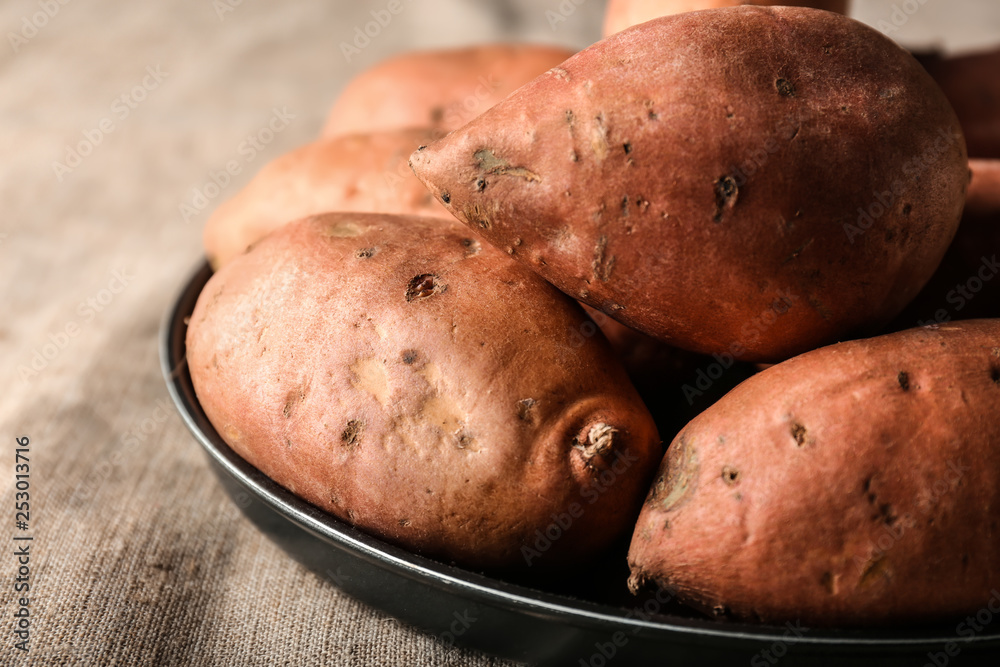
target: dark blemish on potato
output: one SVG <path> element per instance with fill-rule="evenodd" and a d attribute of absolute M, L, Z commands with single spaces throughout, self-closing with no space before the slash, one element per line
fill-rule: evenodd
<path fill-rule="evenodd" d="M 594 257 L 592 264 L 592 269 L 594 277 L 602 282 L 608 282 L 616 262 L 616 256 L 607 257 L 607 247 L 608 241 L 606 236 L 601 236 L 595 246 Z"/>
<path fill-rule="evenodd" d="M 409 519 L 403 518 L 404 519 L 399 519 L 398 524 L 401 527 L 407 527 L 411 525 L 411 521 Z"/>
<path fill-rule="evenodd" d="M 294 410 L 295 404 L 304 401 L 305 397 L 305 388 L 292 389 L 287 395 L 285 403 L 282 410 L 283 416 L 287 419 L 289 418 Z"/>
<path fill-rule="evenodd" d="M 288 438 L 285 439 L 285 444 L 287 448 L 291 449 L 293 446 L 293 445 L 292 441 Z"/>
<path fill-rule="evenodd" d="M 783 263 L 786 264 L 794 260 L 808 247 L 813 243 L 814 239 L 810 239 L 810 240 L 803 244 L 795 250 L 792 253 L 789 257 L 785 259 Z"/>
<path fill-rule="evenodd" d="M 571 161 L 575 163 L 579 161 L 579 156 L 575 150 L 571 152 L 570 157 Z"/>
<path fill-rule="evenodd" d="M 873 480 L 873 477 L 869 477 L 864 480 L 863 485 L 863 490 L 865 494 L 869 494 Z"/>
<path fill-rule="evenodd" d="M 832 572 L 825 572 L 821 578 L 821 584 L 826 591 L 831 595 L 835 595 L 838 591 L 837 580 L 838 578 L 834 576 Z"/>
<path fill-rule="evenodd" d="M 897 379 L 899 385 L 903 391 L 908 391 L 910 388 L 910 382 L 908 373 L 904 371 L 900 371 L 898 374 Z"/>
<path fill-rule="evenodd" d="M 824 54 L 827 55 L 831 55 L 832 53 L 832 46 L 830 45 L 823 45 L 822 49 Z"/>
<path fill-rule="evenodd" d="M 436 294 L 446 291 L 448 285 L 442 285 L 439 281 L 439 277 L 433 274 L 423 274 L 417 276 L 409 281 L 405 294 L 405 298 L 407 302 L 411 302 L 415 300 L 427 298 Z"/>
<path fill-rule="evenodd" d="M 444 108 L 440 106 L 434 106 L 430 111 L 430 120 L 432 125 L 439 124 L 443 120 L 444 116 Z"/>
<path fill-rule="evenodd" d="M 622 217 L 628 217 L 629 213 L 629 198 L 626 194 L 622 200 L 621 205 Z"/>
<path fill-rule="evenodd" d="M 350 510 L 347 510 L 347 516 L 349 521 L 351 522 L 355 522 L 356 518 L 356 513 L 352 510 L 348 509 Z"/>
<path fill-rule="evenodd" d="M 488 229 L 492 228 L 491 213 L 477 202 L 469 203 L 464 209 L 463 212 L 467 221 L 471 224 L 475 224 L 483 229 Z"/>
<path fill-rule="evenodd" d="M 481 250 L 481 246 L 477 240 L 467 238 L 462 240 L 462 245 L 466 248 L 465 257 L 471 257 L 477 255 Z"/>
<path fill-rule="evenodd" d="M 894 525 L 897 519 L 896 513 L 891 505 L 887 503 L 880 505 L 878 519 L 883 523 L 888 526 Z"/>
<path fill-rule="evenodd" d="M 364 421 L 358 420 L 349 420 L 341 436 L 341 442 L 346 446 L 352 449 L 359 444 L 365 427 Z"/>
<path fill-rule="evenodd" d="M 419 145 L 417 149 L 418 152 L 421 151 L 425 150 L 427 146 L 425 145 Z"/>
<path fill-rule="evenodd" d="M 502 176 L 508 175 L 522 178 L 530 182 L 538 182 L 542 180 L 537 174 L 524 167 L 512 167 L 507 160 L 497 157 L 491 149 L 483 148 L 476 151 L 473 156 L 477 162 L 478 169 L 487 174 Z"/>
<path fill-rule="evenodd" d="M 486 188 L 488 184 L 484 178 L 477 179 L 475 184 L 477 192 L 483 192 Z"/>
<path fill-rule="evenodd" d="M 722 605 L 717 605 L 712 608 L 712 613 L 715 617 L 719 618 L 727 616 L 729 614 L 729 610 L 726 606 Z"/>
<path fill-rule="evenodd" d="M 376 248 L 372 247 L 373 248 L 365 248 L 361 249 L 356 252 L 356 258 L 362 259 L 371 258 L 377 252 Z"/>
<path fill-rule="evenodd" d="M 532 398 L 526 398 L 517 402 L 517 414 L 519 419 L 523 421 L 534 421 L 535 415 L 535 409 L 538 402 Z"/>
<path fill-rule="evenodd" d="M 795 97 L 796 91 L 794 85 L 788 79 L 780 78 L 775 81 L 775 88 L 782 97 L 790 98 Z"/>
<path fill-rule="evenodd" d="M 442 200 L 445 205 L 450 204 L 451 200 L 451 195 L 447 192 L 442 192 L 441 197 Z"/>
<path fill-rule="evenodd" d="M 411 365 L 416 362 L 419 356 L 417 350 L 411 349 L 403 351 L 401 356 L 402 362 L 406 365 Z"/>
<path fill-rule="evenodd" d="M 887 564 L 885 558 L 881 556 L 870 561 L 866 566 L 861 575 L 859 582 L 859 588 L 869 586 L 878 576 L 885 576 L 887 573 Z"/>
<path fill-rule="evenodd" d="M 663 511 L 669 511 L 680 507 L 687 502 L 694 493 L 697 483 L 699 468 L 699 463 L 695 447 L 690 444 L 683 434 L 668 449 L 665 460 L 666 468 L 666 474 L 659 477 L 650 494 L 648 502 Z"/>
<path fill-rule="evenodd" d="M 623 149 L 625 154 L 628 155 L 632 152 L 632 144 L 627 142 L 623 144 Z"/>
<path fill-rule="evenodd" d="M 714 184 L 716 212 L 713 218 L 714 222 L 718 223 L 722 221 L 724 209 L 731 209 L 737 202 L 739 193 L 739 189 L 734 179 L 729 176 L 721 176 Z"/>
<path fill-rule="evenodd" d="M 739 471 L 726 465 L 722 471 L 722 478 L 725 483 L 730 486 L 736 485 L 739 481 L 740 477 Z"/>
<path fill-rule="evenodd" d="M 574 119 L 574 114 L 572 110 L 567 110 L 565 113 L 565 121 L 568 126 L 572 126 L 574 123 L 575 117 Z"/>
<path fill-rule="evenodd" d="M 912 210 L 912 208 L 911 204 L 907 203 L 903 207 L 902 211 L 905 216 L 909 216 Z"/>
<path fill-rule="evenodd" d="M 1000 385 L 1000 367 L 992 367 L 990 373 L 990 378 L 994 384 Z"/>
<path fill-rule="evenodd" d="M 808 304 L 815 309 L 823 319 L 828 321 L 832 319 L 832 315 L 828 308 L 813 295 L 810 295 L 807 299 Z"/>
<path fill-rule="evenodd" d="M 801 125 L 797 126 L 789 138 L 789 141 L 793 141 L 798 135 L 801 129 Z"/>
<path fill-rule="evenodd" d="M 463 430 L 458 436 L 457 442 L 456 446 L 460 449 L 466 449 L 474 442 L 474 437 L 468 432 Z"/>
<path fill-rule="evenodd" d="M 807 440 L 807 429 L 801 424 L 797 423 L 793 423 L 791 427 L 791 434 L 797 445 L 797 446 L 801 447 L 805 445 Z"/>

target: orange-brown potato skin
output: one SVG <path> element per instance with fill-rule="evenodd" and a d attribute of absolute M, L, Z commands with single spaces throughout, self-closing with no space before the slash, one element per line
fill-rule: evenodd
<path fill-rule="evenodd" d="M 746 361 L 777 361 L 836 340 L 878 330 L 915 297 L 938 265 L 958 226 L 968 181 L 967 159 L 958 121 L 939 88 L 911 56 L 878 32 L 835 13 L 792 7 L 737 7 L 669 16 L 638 25 L 600 41 L 524 87 L 469 124 L 411 156 L 411 167 L 448 209 L 492 243 L 528 265 L 565 292 L 636 329 L 691 351 L 734 355 Z"/>
<path fill-rule="evenodd" d="M 293 220 L 327 211 L 343 211 L 449 217 L 449 213 L 433 199 L 407 166 L 408 155 L 419 146 L 439 136 L 428 130 L 407 129 L 376 133 L 351 135 L 313 142 L 280 157 L 265 166 L 242 191 L 218 207 L 206 223 L 203 236 L 205 248 L 213 268 L 218 268 L 232 260 L 270 232 Z"/>
<path fill-rule="evenodd" d="M 931 280 L 910 305 L 887 327 L 887 331 L 897 331 L 929 324 L 942 324 L 955 320 L 990 318 L 1000 317 L 1000 160 L 972 159 L 969 164 L 972 176 L 962 220 L 955 238 Z"/>
<path fill-rule="evenodd" d="M 218 433 L 241 456 L 287 489 L 325 510 L 387 540 L 428 555 L 474 567 L 548 566 L 587 559 L 630 530 L 662 450 L 656 428 L 603 337 L 595 336 L 582 345 L 570 345 L 570 334 L 588 321 L 579 306 L 503 253 L 473 239 L 458 222 L 411 217 L 340 213 L 290 223 L 214 274 L 199 298 L 187 334 L 187 358 L 198 399 Z M 537 549 L 538 539 L 559 516 L 571 514 L 570 524 L 550 546 Z"/>
<path fill-rule="evenodd" d="M 704 609 L 767 622 L 800 620 L 808 626 L 856 626 L 937 621 L 978 611 L 1000 584 L 1000 456 L 1000 320 L 976 320 L 838 344 L 795 357 L 749 379 L 687 425 L 670 446 L 636 526 L 629 555 L 633 591 L 652 581 L 676 590 L 682 599 Z"/>
<path fill-rule="evenodd" d="M 443 133 L 456 129 L 494 105 L 516 89 L 572 55 L 572 51 L 557 47 L 521 44 L 496 44 L 453 49 L 406 53 L 389 59 L 362 73 L 350 82 L 332 107 L 322 133 L 323 137 L 407 127 L 428 127 Z"/>
<path fill-rule="evenodd" d="M 846 14 L 849 0 L 787 0 L 783 1 L 765 0 L 609 0 L 606 11 L 603 32 L 605 37 L 635 25 L 663 16 L 701 10 L 746 5 L 769 6 L 780 5 L 810 7 Z"/>
<path fill-rule="evenodd" d="M 921 61 L 940 86 L 953 106 L 962 125 L 967 140 L 969 156 L 979 158 L 1000 158 L 1000 77 L 996 76 L 1000 68 L 1000 48 L 989 51 L 949 58 L 931 55 L 922 56 Z"/>

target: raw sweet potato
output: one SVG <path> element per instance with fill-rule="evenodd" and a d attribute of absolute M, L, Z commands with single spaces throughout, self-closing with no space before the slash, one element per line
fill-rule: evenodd
<path fill-rule="evenodd" d="M 487 240 L 528 265 L 565 292 L 636 329 L 691 351 L 732 355 L 750 361 L 776 361 L 838 339 L 877 331 L 915 297 L 938 265 L 958 226 L 969 177 L 964 143 L 955 113 L 929 75 L 910 55 L 875 30 L 837 14 L 807 8 L 747 6 L 688 13 L 656 19 L 610 36 L 521 88 L 491 110 L 411 156 L 411 167 L 448 209 Z"/>
<path fill-rule="evenodd" d="M 943 324 L 953 320 L 961 320 L 1000 317 L 1000 160 L 969 160 L 972 176 L 962 220 L 955 238 L 931 280 L 915 299 L 887 328 L 890 332 L 928 324 Z"/>
<path fill-rule="evenodd" d="M 1000 320 L 975 320 L 838 344 L 801 355 L 752 377 L 691 422 L 671 444 L 638 522 L 629 552 L 633 591 L 649 581 L 676 590 L 681 599 L 708 610 L 771 623 L 799 619 L 808 626 L 930 622 L 978 611 L 1000 586 L 1000 425 Z"/>
<path fill-rule="evenodd" d="M 701 10 L 746 5 L 768 6 L 781 5 L 817 8 L 847 14 L 848 0 L 787 0 L 783 1 L 769 0 L 609 0 L 606 10 L 603 31 L 605 37 L 635 25 L 663 16 Z"/>
<path fill-rule="evenodd" d="M 922 56 L 921 61 L 940 86 L 953 106 L 962 125 L 968 145 L 968 152 L 971 157 L 986 158 L 1000 158 L 1000 78 L 997 74 L 1000 69 L 1000 48 L 991 51 L 947 58 L 930 55 Z"/>
<path fill-rule="evenodd" d="M 199 401 L 218 432 L 237 453 L 293 493 L 373 534 L 418 552 L 478 568 L 575 562 L 593 555 L 630 530 L 662 450 L 654 424 L 601 335 L 579 345 L 570 344 L 570 334 L 588 321 L 580 307 L 533 273 L 496 250 L 471 238 L 458 222 L 403 216 L 339 213 L 289 223 L 222 268 L 207 284 L 193 312 L 187 335 L 187 359 Z"/>
<path fill-rule="evenodd" d="M 351 81 L 333 105 L 322 133 L 324 137 L 408 127 L 429 127 L 443 133 L 456 129 L 494 105 L 516 89 L 572 55 L 572 51 L 556 47 L 512 44 L 496 44 L 453 49 L 408 53 L 390 59 L 364 72 Z"/>
<path fill-rule="evenodd" d="M 266 165 L 242 191 L 219 207 L 208 220 L 204 232 L 204 245 L 213 268 L 218 268 L 233 259 L 270 232 L 288 222 L 305 216 L 331 211 L 349 211 L 451 217 L 430 195 L 405 164 L 414 149 L 435 136 L 425 130 L 397 130 L 380 133 L 352 135 L 323 140 L 298 148 Z"/>

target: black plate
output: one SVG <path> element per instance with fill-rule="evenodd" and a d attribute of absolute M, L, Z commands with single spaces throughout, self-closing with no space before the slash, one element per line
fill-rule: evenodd
<path fill-rule="evenodd" d="M 161 331 L 161 365 L 169 392 L 188 427 L 209 456 L 215 473 L 243 513 L 292 557 L 358 599 L 428 633 L 445 642 L 524 662 L 566 666 L 748 664 L 753 667 L 771 665 L 938 665 L 995 665 L 1000 654 L 1000 621 L 976 633 L 956 621 L 945 626 L 907 630 L 791 630 L 787 627 L 744 625 L 709 619 L 670 601 L 660 602 L 652 595 L 632 599 L 624 590 L 624 548 L 604 567 L 590 568 L 586 577 L 552 575 L 532 580 L 499 579 L 428 559 L 369 536 L 292 495 L 235 454 L 218 435 L 198 404 L 185 361 L 186 320 L 212 271 L 205 263 L 189 280 L 168 313 Z M 995 614 L 985 608 L 980 622 Z"/>

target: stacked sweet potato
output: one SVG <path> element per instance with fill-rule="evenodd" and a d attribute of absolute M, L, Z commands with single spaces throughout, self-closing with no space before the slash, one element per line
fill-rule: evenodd
<path fill-rule="evenodd" d="M 205 287 L 188 328 L 188 357 L 195 388 L 208 417 L 234 450 L 291 491 L 344 520 L 410 549 L 468 566 L 499 569 L 586 561 L 632 532 L 630 587 L 665 585 L 696 607 L 749 619 L 847 625 L 925 621 L 976 611 L 1000 584 L 1000 425 L 1000 319 L 960 321 L 967 311 L 989 319 L 999 315 L 990 295 L 918 329 L 913 313 L 945 309 L 952 280 L 987 294 L 995 272 L 1000 190 L 997 167 L 988 160 L 969 161 L 960 120 L 940 86 L 913 57 L 881 34 L 841 15 L 813 8 L 742 6 L 687 12 L 692 3 L 611 2 L 607 38 L 576 54 L 540 47 L 498 46 L 403 56 L 359 76 L 335 105 L 322 140 L 277 160 L 208 222 L 205 245 L 217 272 Z M 739 361 L 774 363 L 696 415 L 678 408 L 695 373 L 721 388 Z M 989 119 L 976 114 L 976 132 L 988 135 Z M 667 14 L 629 28 L 620 23 Z M 674 439 L 663 456 L 660 435 Z"/>

